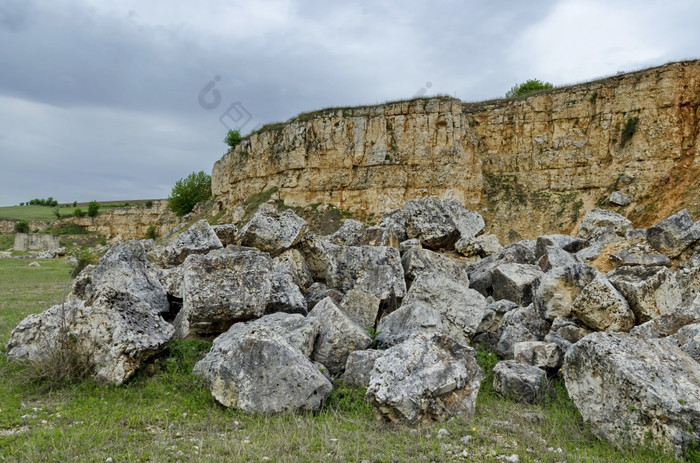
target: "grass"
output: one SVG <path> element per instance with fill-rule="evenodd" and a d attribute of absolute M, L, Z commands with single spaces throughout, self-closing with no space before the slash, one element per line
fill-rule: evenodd
<path fill-rule="evenodd" d="M 542 406 L 523 405 L 502 398 L 493 391 L 491 370 L 497 359 L 493 354 L 480 350 L 479 360 L 486 374 L 477 403 L 476 415 L 472 420 L 455 419 L 443 424 L 416 428 L 384 424 L 375 419 L 372 407 L 364 397 L 364 391 L 338 383 L 322 411 L 300 415 L 253 416 L 218 406 L 197 378 L 190 375 L 191 368 L 209 349 L 208 343 L 178 340 L 122 387 L 102 387 L 88 379 L 72 384 L 56 385 L 33 381 L 24 365 L 9 364 L 3 354 L 11 329 L 28 314 L 39 312 L 60 301 L 70 268 L 60 260 L 41 261 L 41 268 L 29 268 L 26 260 L 0 258 L 0 391 L 0 461 L 27 462 L 80 461 L 104 461 L 110 457 L 116 462 L 309 461 L 350 462 L 497 461 L 498 456 L 517 454 L 520 462 L 599 462 L 604 461 L 653 462 L 672 461 L 670 456 L 652 448 L 621 451 L 592 436 L 560 384 Z M 441 427 L 451 434 L 439 439 L 437 435 Z M 467 444 L 462 442 L 463 436 L 471 436 Z"/>
<path fill-rule="evenodd" d="M 11 250 L 14 244 L 14 234 L 0 234 L 0 251 L 6 251 Z"/>
<path fill-rule="evenodd" d="M 12 206 L 0 207 L 0 219 L 36 221 L 42 221 L 49 222 L 57 220 L 55 213 L 56 208 L 54 207 L 31 205 L 26 206 Z M 62 217 L 67 216 L 72 216 L 76 208 L 70 207 L 60 207 L 59 210 Z"/>

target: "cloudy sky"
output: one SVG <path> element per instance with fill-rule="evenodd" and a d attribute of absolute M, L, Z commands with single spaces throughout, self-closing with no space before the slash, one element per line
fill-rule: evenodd
<path fill-rule="evenodd" d="M 286 120 L 296 114 L 329 106 L 369 104 L 410 97 L 420 92 L 451 95 L 470 102 L 502 96 L 512 85 L 534 78 L 562 85 L 679 60 L 700 58 L 700 2 L 689 0 L 544 0 L 530 3 L 517 0 L 424 1 L 216 0 L 0 0 L 0 205 L 12 205 L 32 198 L 53 196 L 61 202 L 168 197 L 174 181 L 200 169 L 208 172 L 227 149 L 222 140 L 230 126 L 246 134 L 262 123 Z"/>

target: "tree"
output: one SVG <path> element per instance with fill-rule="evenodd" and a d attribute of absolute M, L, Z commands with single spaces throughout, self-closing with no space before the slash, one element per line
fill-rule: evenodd
<path fill-rule="evenodd" d="M 172 190 L 171 195 L 168 199 L 168 208 L 176 214 L 181 216 L 187 214 L 192 211 L 194 207 L 198 202 L 206 200 L 211 196 L 211 177 L 203 171 L 198 172 L 194 172 L 184 179 L 178 180 Z"/>
<path fill-rule="evenodd" d="M 543 82 L 537 79 L 531 79 L 524 83 L 517 85 L 513 86 L 506 94 L 506 98 L 518 97 L 532 92 L 544 90 L 553 88 L 552 84 L 548 82 Z"/>
<path fill-rule="evenodd" d="M 229 130 L 224 141 L 227 144 L 232 148 L 234 148 L 241 142 L 242 138 L 239 131 L 237 130 Z"/>
<path fill-rule="evenodd" d="M 88 205 L 88 209 L 87 213 L 89 217 L 95 217 L 98 215 L 99 207 L 100 209 L 100 204 L 96 201 L 91 201 Z"/>
<path fill-rule="evenodd" d="M 19 220 L 15 225 L 15 232 L 20 233 L 29 233 L 30 227 L 29 223 L 25 220 Z"/>

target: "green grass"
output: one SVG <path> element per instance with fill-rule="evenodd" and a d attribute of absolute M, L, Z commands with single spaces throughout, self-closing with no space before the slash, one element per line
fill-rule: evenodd
<path fill-rule="evenodd" d="M 0 219 L 8 219 L 34 221 L 42 221 L 49 222 L 57 220 L 55 213 L 56 208 L 46 206 L 31 205 L 27 206 L 12 206 L 0 207 Z M 79 208 L 67 207 L 60 207 L 59 210 L 62 217 L 68 217 L 73 216 L 74 211 Z M 86 208 L 83 206 L 82 210 L 86 213 Z"/>
<path fill-rule="evenodd" d="M 189 373 L 193 365 L 209 348 L 208 343 L 178 340 L 122 387 L 102 387 L 88 379 L 78 383 L 59 386 L 34 381 L 25 366 L 8 363 L 3 354 L 11 329 L 28 314 L 42 311 L 61 300 L 69 269 L 61 260 L 41 261 L 41 268 L 30 268 L 26 259 L 0 259 L 0 434 L 0 461 L 37 462 L 104 462 L 109 456 L 116 462 L 320 461 L 339 462 L 371 462 L 496 461 L 499 455 L 518 454 L 521 462 L 670 462 L 670 457 L 655 449 L 619 450 L 593 437 L 561 386 L 541 406 L 523 405 L 501 398 L 490 385 L 495 355 L 481 351 L 478 359 L 487 373 L 477 402 L 476 415 L 472 420 L 455 419 L 438 425 L 415 428 L 384 424 L 375 419 L 372 407 L 364 397 L 364 391 L 338 383 L 322 411 L 299 415 L 253 416 L 218 406 L 200 381 Z M 441 427 L 451 433 L 440 440 L 436 434 Z M 461 437 L 472 436 L 469 444 L 462 444 Z"/>
<path fill-rule="evenodd" d="M 0 234 L 0 251 L 4 251 L 11 250 L 14 244 L 14 234 Z"/>

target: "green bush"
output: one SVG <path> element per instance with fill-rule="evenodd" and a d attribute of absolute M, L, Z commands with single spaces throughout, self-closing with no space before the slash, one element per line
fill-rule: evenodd
<path fill-rule="evenodd" d="M 234 148 L 241 142 L 242 138 L 238 130 L 229 130 L 224 141 L 227 144 L 232 148 Z"/>
<path fill-rule="evenodd" d="M 71 272 L 71 277 L 76 277 L 87 265 L 96 264 L 98 261 L 97 255 L 89 248 L 75 248 L 71 255 L 75 258 L 76 262 Z"/>
<path fill-rule="evenodd" d="M 624 147 L 626 144 L 632 137 L 635 134 L 639 120 L 637 116 L 627 119 L 621 135 L 620 147 Z"/>
<path fill-rule="evenodd" d="M 547 82 L 543 82 L 539 80 L 535 79 L 531 79 L 524 83 L 517 85 L 513 86 L 506 94 L 506 98 L 518 97 L 529 93 L 553 88 L 552 84 Z"/>
<path fill-rule="evenodd" d="M 194 173 L 183 179 L 178 180 L 172 190 L 171 195 L 168 199 L 168 208 L 176 214 L 181 216 L 190 213 L 197 203 L 208 199 L 211 195 L 211 176 L 202 171 Z"/>
<path fill-rule="evenodd" d="M 145 207 L 149 209 L 153 207 L 153 201 L 151 200 L 149 200 L 145 202 Z"/>
<path fill-rule="evenodd" d="M 80 208 L 76 208 L 73 213 L 74 216 L 77 217 L 83 217 L 87 214 Z"/>
<path fill-rule="evenodd" d="M 153 240 L 157 239 L 158 235 L 156 227 L 153 225 L 152 225 L 148 227 L 146 234 L 146 238 L 149 239 L 153 239 Z"/>
<path fill-rule="evenodd" d="M 99 207 L 100 209 L 100 205 L 99 203 L 95 201 L 91 201 L 88 205 L 88 210 L 87 212 L 88 216 L 92 217 L 96 217 L 98 215 Z"/>
<path fill-rule="evenodd" d="M 30 229 L 29 223 L 25 220 L 21 220 L 16 223 L 14 228 L 16 233 L 29 233 Z"/>

